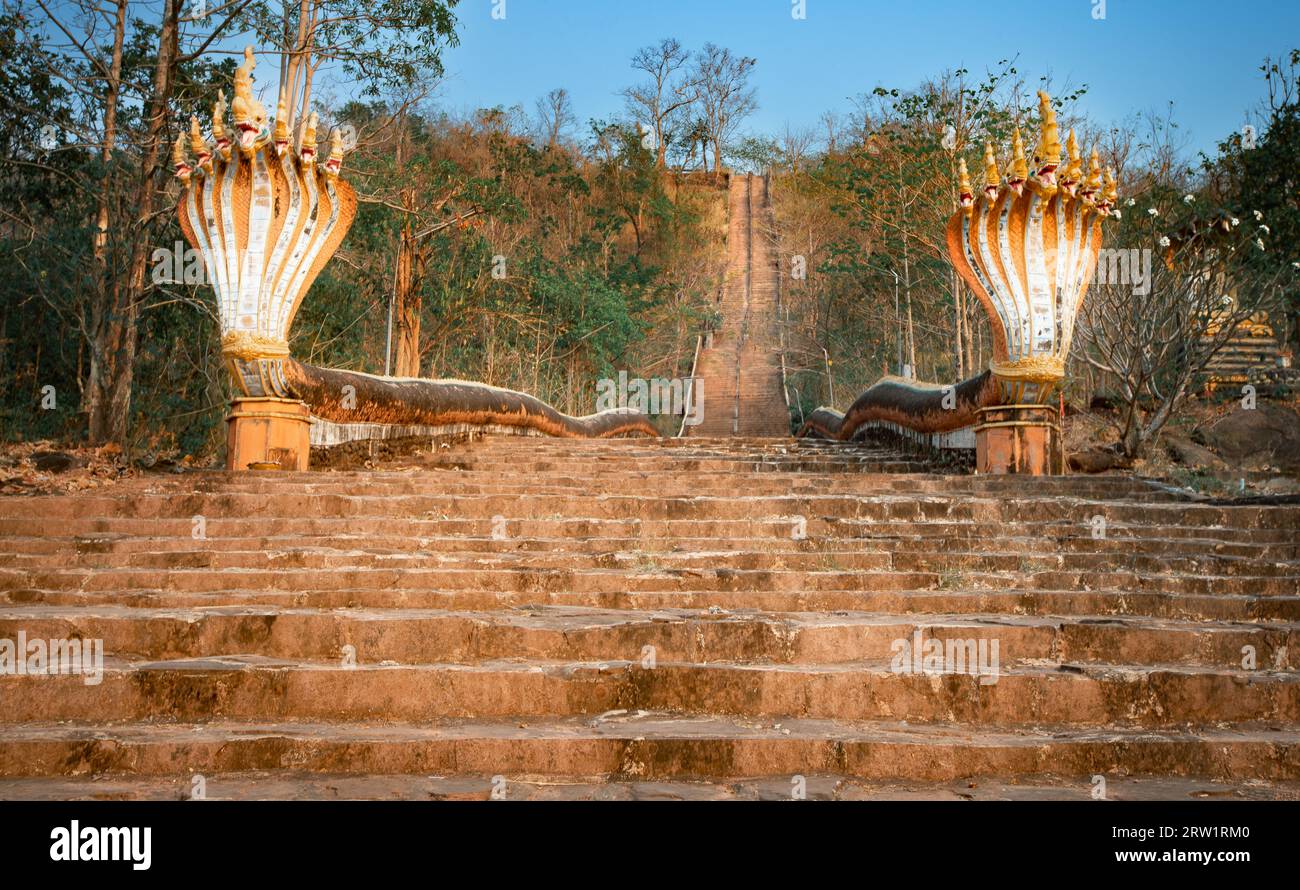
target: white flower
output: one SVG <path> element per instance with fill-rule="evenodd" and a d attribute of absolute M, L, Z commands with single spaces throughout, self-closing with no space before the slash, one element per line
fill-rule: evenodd
<path fill-rule="evenodd" d="M 1235 227 L 1239 225 L 1240 221 L 1237 217 L 1232 217 L 1230 221 L 1232 226 Z"/>
<path fill-rule="evenodd" d="M 1256 246 L 1262 251 L 1265 250 L 1265 245 L 1262 239 L 1256 239 L 1255 242 Z"/>
<path fill-rule="evenodd" d="M 1265 234 L 1271 234 L 1271 231 L 1267 225 L 1261 224 L 1258 229 L 1262 230 Z"/>
<path fill-rule="evenodd" d="M 1159 210 L 1153 207 L 1154 208 L 1149 208 L 1147 212 L 1150 216 L 1155 217 L 1159 215 Z"/>
<path fill-rule="evenodd" d="M 1125 205 L 1130 207 L 1135 206 L 1136 202 L 1135 198 L 1128 198 Z"/>
<path fill-rule="evenodd" d="M 1194 194 L 1186 194 L 1183 199 L 1184 203 L 1190 205 L 1195 199 Z"/>
<path fill-rule="evenodd" d="M 1169 247 L 1171 242 L 1167 236 L 1164 236 L 1159 239 L 1159 247 Z"/>
<path fill-rule="evenodd" d="M 1296 261 L 1292 263 L 1293 267 L 1300 269 L 1300 261 Z"/>
<path fill-rule="evenodd" d="M 1254 210 L 1253 213 L 1256 220 L 1263 220 L 1263 215 L 1259 210 Z"/>

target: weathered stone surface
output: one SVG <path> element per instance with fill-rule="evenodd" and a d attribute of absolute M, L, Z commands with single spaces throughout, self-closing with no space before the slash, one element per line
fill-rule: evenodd
<path fill-rule="evenodd" d="M 1188 467 L 1216 470 L 1227 469 L 1228 465 L 1217 455 L 1209 449 L 1190 440 L 1177 436 L 1168 436 L 1163 440 L 1166 450 L 1172 459 L 1181 464 Z"/>
<path fill-rule="evenodd" d="M 1249 464 L 1269 464 L 1289 468 L 1300 468 L 1300 415 L 1292 408 L 1282 405 L 1262 403 L 1253 409 L 1237 408 L 1229 414 L 1198 430 L 1199 435 L 1222 456 L 1231 462 Z"/>
<path fill-rule="evenodd" d="M 212 797 L 402 797 L 484 800 L 503 775 L 505 796 L 520 799 L 789 799 L 797 775 L 807 799 L 1083 797 L 1094 774 L 1107 775 L 1113 797 L 1294 797 L 1300 765 L 1300 504 L 1196 500 L 1125 475 L 1024 478 L 932 475 L 912 457 L 867 446 L 770 439 L 562 440 L 509 437 L 399 451 L 388 469 L 324 472 L 149 474 L 79 495 L 0 497 L 0 638 L 101 640 L 106 662 L 97 686 L 77 676 L 0 675 L 0 797 L 179 797 L 201 771 Z M 996 683 L 968 673 L 898 671 L 897 644 L 914 640 L 999 645 Z"/>
<path fill-rule="evenodd" d="M 1067 458 L 1067 464 L 1070 470 L 1077 472 L 1090 473 L 1098 473 L 1123 467 L 1125 463 L 1123 455 L 1113 448 L 1107 447 L 1096 447 L 1081 451 L 1070 453 Z"/>

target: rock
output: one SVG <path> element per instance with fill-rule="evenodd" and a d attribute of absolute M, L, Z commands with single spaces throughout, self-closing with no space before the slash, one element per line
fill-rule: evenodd
<path fill-rule="evenodd" d="M 1286 406 L 1265 404 L 1253 409 L 1238 408 L 1229 414 L 1199 429 L 1201 437 L 1225 459 L 1234 463 L 1268 463 L 1287 468 L 1300 468 L 1300 414 Z"/>
<path fill-rule="evenodd" d="M 1124 458 L 1114 449 L 1107 447 L 1096 447 L 1069 454 L 1068 459 L 1069 468 L 1074 471 L 1088 473 L 1097 473 L 1120 467 L 1125 466 Z"/>
<path fill-rule="evenodd" d="M 1187 439 L 1170 437 L 1165 440 L 1165 447 L 1171 458 L 1178 463 L 1185 466 L 1215 469 L 1226 469 L 1228 465 L 1212 451 Z"/>
<path fill-rule="evenodd" d="M 42 451 L 31 454 L 30 459 L 37 470 L 44 472 L 59 473 L 84 466 L 86 462 L 83 458 L 64 452 L 52 451 Z"/>
<path fill-rule="evenodd" d="M 1277 494 L 1286 495 L 1300 493 L 1300 479 L 1282 476 L 1278 476 L 1269 479 L 1260 486 L 1261 491 L 1267 494 Z"/>

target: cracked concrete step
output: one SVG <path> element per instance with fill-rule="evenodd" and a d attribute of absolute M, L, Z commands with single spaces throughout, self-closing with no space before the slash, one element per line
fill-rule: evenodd
<path fill-rule="evenodd" d="M 0 751 L 0 777 L 168 776 L 262 770 L 363 774 L 583 776 L 645 781 L 705 778 L 715 781 L 755 776 L 831 774 L 869 780 L 943 782 L 976 777 L 1053 775 L 1088 780 L 1093 776 L 1197 777 L 1200 781 L 1295 781 L 1300 775 L 1300 731 L 1252 727 L 1175 731 L 1052 728 L 1001 731 L 954 726 L 796 719 L 758 722 L 674 715 L 629 714 L 600 719 L 575 718 L 522 721 L 431 721 L 419 726 L 215 722 L 201 725 L 104 725 L 30 724 L 6 727 Z"/>
<path fill-rule="evenodd" d="M 90 684 L 81 675 L 0 676 L 3 724 L 44 721 L 203 721 L 212 719 L 416 722 L 447 717 L 595 715 L 618 708 L 779 719 L 788 716 L 857 720 L 888 719 L 998 726 L 1049 724 L 1074 726 L 1117 725 L 1154 728 L 1263 721 L 1293 726 L 1300 721 L 1300 673 L 1181 666 L 1003 665 L 996 676 L 967 673 L 896 673 L 886 658 L 875 662 L 816 664 L 679 663 L 660 660 L 651 669 L 631 662 L 488 661 L 471 664 L 380 665 L 290 661 L 243 655 L 137 663 L 107 658 L 100 683 Z"/>
<path fill-rule="evenodd" d="M 1253 646 L 1259 667 L 1288 670 L 1300 648 L 1300 623 L 1256 624 L 1101 617 L 1023 616 L 991 614 L 935 615 L 913 620 L 896 614 L 850 612 L 716 613 L 705 610 L 650 611 L 529 608 L 491 612 L 459 612 L 427 609 L 339 610 L 221 606 L 202 609 L 176 610 L 116 607 L 16 607 L 0 612 L 0 638 L 15 639 L 21 630 L 30 639 L 99 639 L 107 654 L 156 660 L 255 653 L 272 658 L 321 660 L 339 657 L 344 646 L 352 645 L 363 662 L 464 662 L 511 658 L 586 660 L 638 659 L 646 646 L 653 646 L 655 658 L 670 661 L 766 660 L 776 663 L 856 661 L 891 657 L 895 640 L 910 640 L 919 629 L 927 639 L 999 639 L 1002 664 L 1039 660 L 1085 663 L 1241 666 L 1244 646 Z"/>

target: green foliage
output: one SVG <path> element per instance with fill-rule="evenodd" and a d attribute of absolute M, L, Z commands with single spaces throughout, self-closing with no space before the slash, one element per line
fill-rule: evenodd
<path fill-rule="evenodd" d="M 1273 243 L 1283 248 L 1268 252 L 1266 259 L 1281 268 L 1300 261 L 1300 90 L 1300 49 L 1290 51 L 1285 60 L 1268 60 L 1261 69 L 1269 86 L 1271 97 L 1266 124 L 1252 148 L 1240 132 L 1220 143 L 1219 157 L 1203 160 L 1203 168 L 1211 184 L 1210 194 L 1233 212 L 1254 222 L 1254 212 L 1259 211 L 1270 231 Z M 1300 347 L 1300 288 L 1292 287 L 1287 289 L 1287 311 L 1292 342 Z"/>

